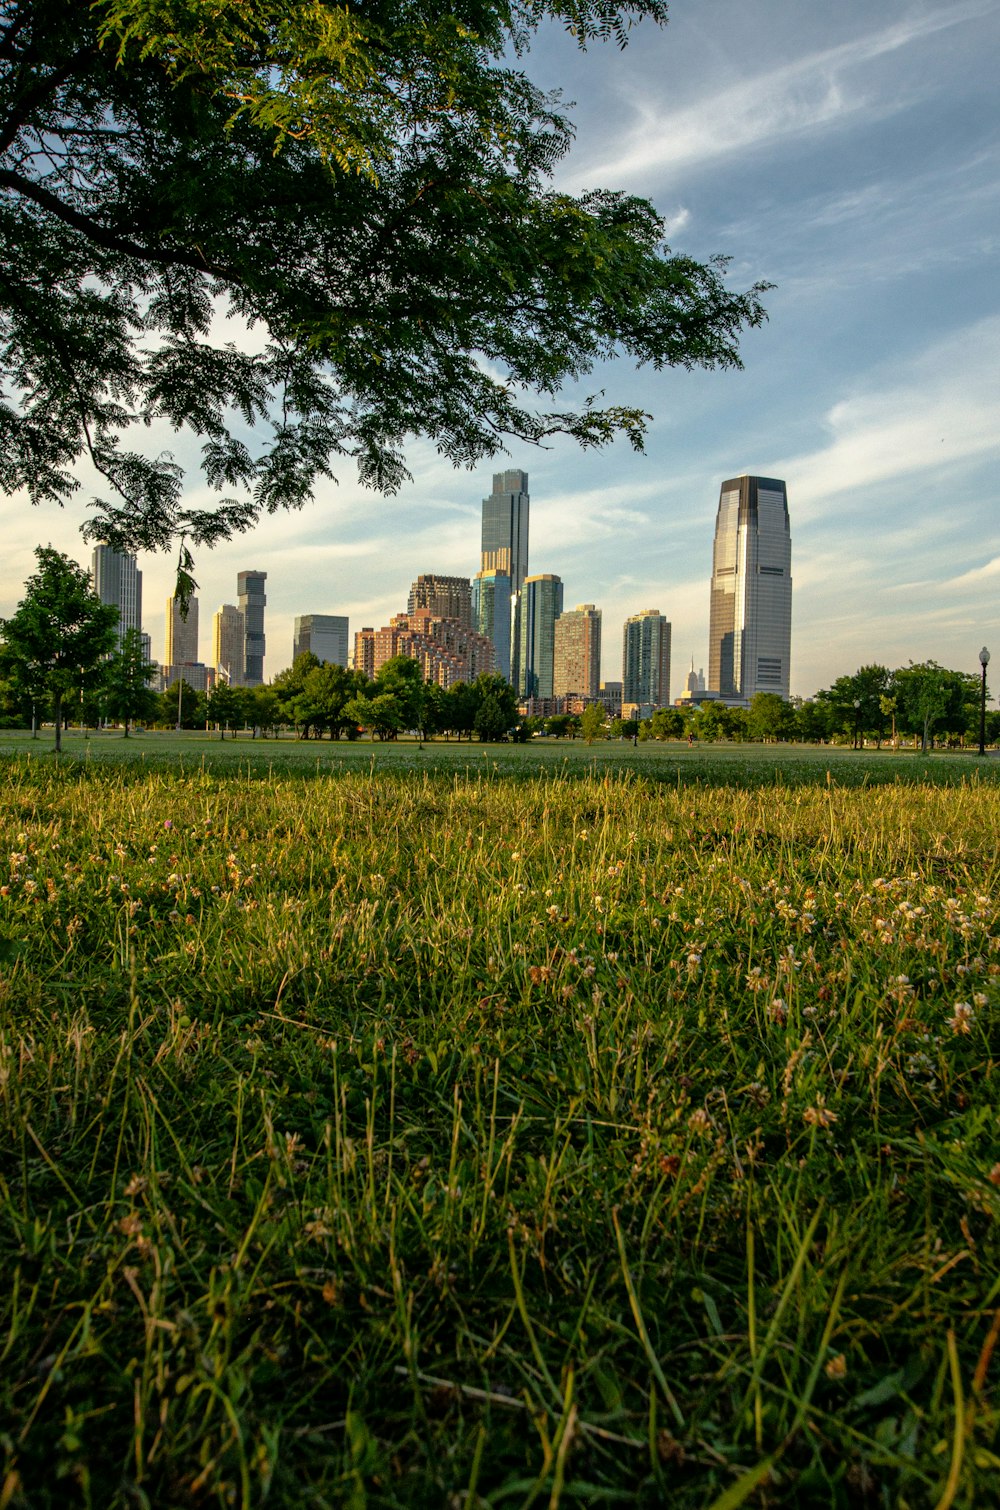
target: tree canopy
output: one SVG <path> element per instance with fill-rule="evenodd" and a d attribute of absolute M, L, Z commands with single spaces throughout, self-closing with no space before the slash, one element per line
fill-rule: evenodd
<path fill-rule="evenodd" d="M 121 549 L 161 548 L 178 535 L 206 544 L 248 527 L 264 513 L 305 503 L 317 478 L 355 465 L 365 485 L 391 491 L 405 478 L 404 447 L 411 436 L 429 437 L 452 463 L 472 465 L 514 437 L 533 442 L 562 431 L 591 446 L 623 432 L 641 446 L 644 413 L 589 399 L 568 410 L 549 407 L 561 388 L 615 353 L 649 366 L 737 366 L 740 332 L 762 320 L 761 284 L 739 294 L 726 288 L 723 265 L 670 253 L 659 216 L 647 201 L 600 189 L 575 197 L 552 190 L 550 176 L 573 134 L 558 97 L 539 92 L 516 63 L 540 21 L 558 17 L 580 40 L 625 39 L 635 20 L 666 21 L 664 0 L 456 0 L 442 12 L 398 0 L 94 0 L 0 0 L 0 487 L 27 489 L 33 502 L 64 501 L 78 490 L 81 458 L 104 479 L 85 531 Z M 140 449 L 141 421 L 198 436 L 205 507 L 194 507 L 172 454 Z"/>
<path fill-rule="evenodd" d="M 103 604 L 92 589 L 88 575 L 76 563 L 51 547 L 39 547 L 35 553 L 39 569 L 26 583 L 23 597 L 12 617 L 0 622 L 0 633 L 6 650 L 5 663 L 15 686 L 29 699 L 51 699 L 55 728 L 55 749 L 60 751 L 64 702 L 69 696 L 79 696 L 85 686 L 103 678 L 105 658 L 111 654 L 117 640 L 118 608 Z"/>

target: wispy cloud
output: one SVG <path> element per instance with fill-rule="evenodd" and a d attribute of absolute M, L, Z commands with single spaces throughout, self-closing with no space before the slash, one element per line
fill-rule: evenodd
<path fill-rule="evenodd" d="M 790 136 L 845 124 L 862 115 L 869 121 L 898 113 L 913 104 L 920 94 L 898 81 L 890 92 L 879 88 L 862 77 L 865 65 L 922 41 L 939 32 L 997 9 L 994 0 L 968 0 L 945 9 L 914 13 L 843 44 L 813 52 L 784 65 L 718 89 L 691 106 L 665 111 L 655 95 L 632 100 L 637 119 L 614 157 L 579 167 L 570 182 L 575 188 L 592 181 L 624 182 L 669 174 L 675 176 L 723 156 L 731 156 Z"/>
<path fill-rule="evenodd" d="M 776 475 L 787 477 L 794 494 L 797 517 L 813 517 L 825 499 L 902 477 L 993 453 L 998 449 L 996 396 L 1000 391 L 1000 316 L 990 316 L 935 344 L 898 373 L 884 376 L 883 386 L 872 381 L 832 407 L 825 419 L 830 441 L 812 453 L 776 462 Z"/>

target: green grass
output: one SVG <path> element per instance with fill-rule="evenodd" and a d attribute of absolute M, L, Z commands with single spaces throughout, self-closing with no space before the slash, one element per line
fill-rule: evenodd
<path fill-rule="evenodd" d="M 60 760 L 2 736 L 19 754 L 3 762 L 0 964 L 0 1506 L 676 1506 L 981 1506 L 994 1502 L 999 1467 L 995 1370 L 1000 1291 L 996 1014 L 1000 993 L 1000 784 L 989 761 L 832 752 L 656 749 L 309 746 L 94 740 Z"/>

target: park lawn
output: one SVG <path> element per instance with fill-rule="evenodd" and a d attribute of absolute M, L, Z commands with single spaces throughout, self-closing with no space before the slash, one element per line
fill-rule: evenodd
<path fill-rule="evenodd" d="M 980 1506 L 996 1500 L 1000 1164 L 996 1072 L 1000 991 L 1000 784 L 991 762 L 803 752 L 488 748 L 320 747 L 283 751 L 152 745 L 153 736 L 82 758 L 19 754 L 3 761 L 0 960 L 0 1504 L 372 1506 Z"/>

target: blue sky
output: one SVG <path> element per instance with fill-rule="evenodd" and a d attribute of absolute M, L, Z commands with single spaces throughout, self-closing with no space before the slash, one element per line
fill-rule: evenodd
<path fill-rule="evenodd" d="M 926 658 L 976 672 L 983 642 L 1000 662 L 1000 274 L 1000 116 L 995 72 L 1000 46 L 1000 0 L 803 5 L 800 0 L 676 0 L 667 28 L 639 27 L 629 48 L 597 47 L 583 55 L 555 28 L 540 36 L 525 66 L 535 80 L 575 101 L 576 144 L 556 180 L 565 189 L 621 188 L 650 197 L 666 219 L 671 246 L 699 257 L 729 254 L 734 286 L 770 279 L 769 322 L 744 340 L 744 372 L 635 372 L 624 360 L 601 369 L 584 386 L 654 413 L 645 456 L 623 445 L 583 454 L 564 441 L 545 451 L 518 448 L 473 472 L 456 472 L 423 443 L 410 449 L 413 483 L 389 501 L 361 490 L 350 476 L 322 487 L 309 510 L 268 520 L 255 532 L 198 559 L 203 655 L 208 657 L 211 613 L 234 596 L 238 569 L 268 570 L 268 675 L 288 664 L 296 613 L 348 613 L 352 630 L 403 609 L 410 580 L 421 570 L 472 574 L 478 567 L 480 501 L 495 466 L 524 466 L 532 483 L 530 570 L 560 573 L 568 605 L 592 601 L 603 610 L 604 675 L 619 676 L 622 621 L 643 607 L 657 607 L 673 621 L 675 694 L 691 659 L 706 665 L 711 542 L 719 482 L 742 471 L 784 477 L 788 486 L 793 555 L 792 691 L 806 696 L 867 661 L 896 665 Z M 2 503 L 5 546 L 0 615 L 12 611 L 40 540 L 89 560 L 77 531 L 84 509 L 30 511 L 17 499 Z M 172 568 L 167 558 L 144 557 L 145 619 L 159 657 Z"/>

